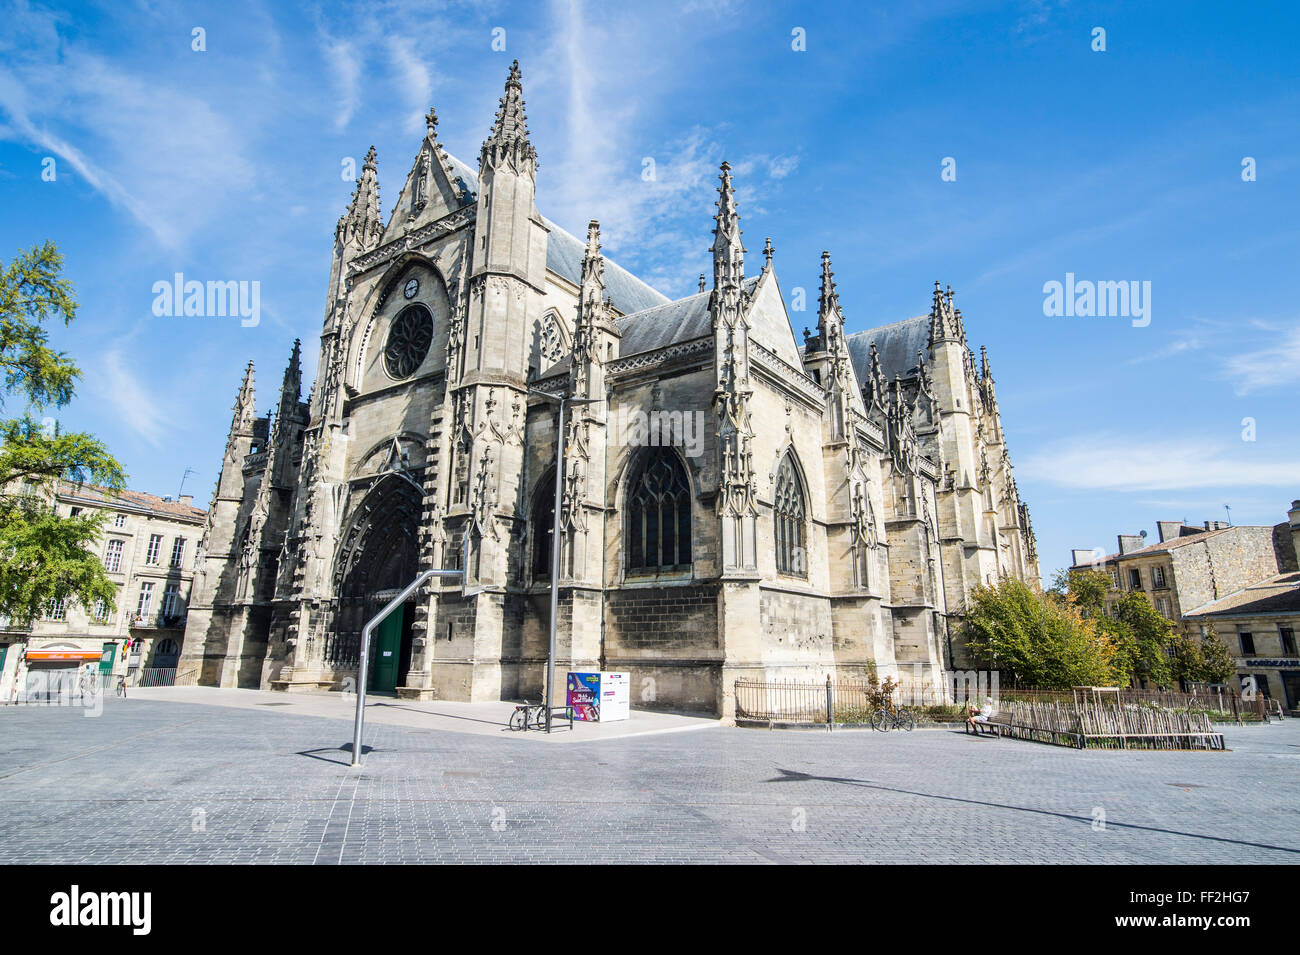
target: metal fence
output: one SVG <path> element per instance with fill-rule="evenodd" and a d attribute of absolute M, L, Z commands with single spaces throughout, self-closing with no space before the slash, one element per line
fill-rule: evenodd
<path fill-rule="evenodd" d="M 3 702 L 24 703 L 47 703 L 92 697 L 97 695 L 114 696 L 121 680 L 127 688 L 143 687 L 197 686 L 198 668 L 135 668 L 123 673 L 65 668 L 61 669 L 30 669 L 17 680 L 10 699 Z"/>
<path fill-rule="evenodd" d="M 969 687 L 951 682 L 941 685 L 906 683 L 899 685 L 892 694 L 893 703 L 914 709 L 920 722 L 959 722 L 965 720 L 968 705 L 980 706 L 987 694 L 999 706 L 1013 702 L 1074 704 L 1083 703 L 1145 704 L 1179 711 L 1205 713 L 1212 721 L 1268 721 L 1268 700 L 1260 694 L 1249 700 L 1230 692 L 1187 693 L 1125 687 L 1115 688 L 1059 689 L 973 684 Z M 864 681 L 835 680 L 829 677 L 823 682 L 796 680 L 736 680 L 735 687 L 737 719 L 813 724 L 842 723 L 867 723 L 885 700 L 879 689 Z"/>
<path fill-rule="evenodd" d="M 198 682 L 198 668 L 189 668 L 182 670 L 174 668 L 144 668 L 133 670 L 128 673 L 127 686 L 147 688 L 151 687 L 196 686 Z"/>

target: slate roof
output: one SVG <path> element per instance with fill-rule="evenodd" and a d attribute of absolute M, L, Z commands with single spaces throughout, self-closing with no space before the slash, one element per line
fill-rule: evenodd
<path fill-rule="evenodd" d="M 904 379 L 914 376 L 917 370 L 917 351 L 928 352 L 930 337 L 930 316 L 927 314 L 862 331 L 854 332 L 844 336 L 859 383 L 865 384 L 870 378 L 870 345 L 874 341 L 878 351 L 882 372 L 888 381 L 896 376 Z"/>
<path fill-rule="evenodd" d="M 1184 616 L 1229 616 L 1291 614 L 1300 614 L 1300 572 L 1289 572 L 1259 582 L 1228 596 L 1204 605 L 1189 612 Z"/>
<path fill-rule="evenodd" d="M 616 310 L 626 315 L 668 303 L 669 298 L 651 287 L 606 256 L 605 261 L 605 276 L 606 296 Z M 576 285 L 581 282 L 581 265 L 585 249 L 585 241 L 576 237 L 544 216 L 543 221 L 550 230 L 547 246 L 547 269 Z M 448 154 L 449 163 L 455 175 L 464 179 L 468 187 L 477 194 L 479 187 L 477 173 L 462 161 Z"/>
<path fill-rule="evenodd" d="M 206 517 L 206 510 L 187 504 L 139 491 L 125 490 L 115 493 L 96 486 L 75 484 L 60 480 L 57 490 L 58 496 L 68 500 L 79 500 L 102 507 L 148 512 L 154 515 L 201 523 Z"/>
<path fill-rule="evenodd" d="M 616 321 L 621 337 L 619 355 L 623 357 L 660 348 L 673 343 L 687 341 L 712 334 L 712 320 L 708 308 L 711 292 L 707 291 L 626 315 Z M 752 294 L 761 276 L 753 276 L 745 280 L 743 288 L 745 294 Z"/>

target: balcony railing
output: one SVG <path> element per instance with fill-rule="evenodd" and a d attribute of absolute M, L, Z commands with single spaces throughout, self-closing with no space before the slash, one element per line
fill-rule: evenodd
<path fill-rule="evenodd" d="M 132 617 L 129 624 L 132 629 L 183 629 L 186 619 L 186 612 L 182 612 L 169 614 L 159 613 L 147 615 L 141 615 L 137 614 Z"/>

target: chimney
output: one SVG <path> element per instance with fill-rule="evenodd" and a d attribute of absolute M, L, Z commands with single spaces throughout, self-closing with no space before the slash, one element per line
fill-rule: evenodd
<path fill-rule="evenodd" d="M 1293 546 L 1298 564 L 1300 564 L 1300 500 L 1293 500 L 1291 508 L 1288 512 L 1288 518 Z"/>
<path fill-rule="evenodd" d="M 1087 549 L 1074 549 L 1072 551 L 1072 567 L 1101 567 L 1106 555 L 1100 548 L 1089 548 Z"/>
<path fill-rule="evenodd" d="M 1182 521 L 1157 521 L 1158 538 L 1160 543 L 1179 537 L 1180 530 L 1183 525 Z"/>
<path fill-rule="evenodd" d="M 1144 535 L 1124 535 L 1120 534 L 1118 538 L 1119 553 L 1122 555 L 1127 554 L 1140 549 L 1145 546 L 1145 539 Z"/>
<path fill-rule="evenodd" d="M 179 503 L 188 506 L 193 506 L 193 495 L 185 494 L 179 496 Z"/>

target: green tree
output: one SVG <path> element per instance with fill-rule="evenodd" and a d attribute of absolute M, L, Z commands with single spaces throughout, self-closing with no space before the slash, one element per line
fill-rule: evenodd
<path fill-rule="evenodd" d="M 56 515 L 52 505 L 58 482 L 91 483 L 112 492 L 125 487 L 125 474 L 102 442 L 84 433 L 63 434 L 52 421 L 38 422 L 29 411 L 20 417 L 0 418 L 0 613 L 18 619 L 33 619 L 52 601 L 74 598 L 88 606 L 102 598 L 111 608 L 117 591 L 91 549 L 107 516 L 103 511 L 71 517 Z M 48 242 L 20 254 L 0 271 L 0 371 L 3 375 L 0 411 L 13 396 L 24 397 L 35 412 L 64 406 L 72 400 L 81 371 L 66 354 L 50 348 L 47 327 L 52 322 L 72 323 L 77 307 L 70 281 L 61 277 L 63 258 L 54 244 Z"/>
<path fill-rule="evenodd" d="M 1236 661 L 1231 652 L 1224 642 L 1218 639 L 1217 632 L 1211 627 L 1202 642 L 1201 648 L 1204 661 L 1202 680 L 1209 683 L 1227 683 L 1235 676 L 1237 669 Z"/>
<path fill-rule="evenodd" d="M 1174 676 L 1170 655 L 1173 649 L 1173 624 L 1155 609 L 1144 592 L 1128 591 L 1122 595 L 1116 605 L 1116 619 L 1128 629 L 1124 637 L 1124 649 L 1129 659 L 1129 670 L 1133 678 L 1154 687 L 1167 688 L 1172 684 Z"/>
<path fill-rule="evenodd" d="M 1180 634 L 1174 639 L 1173 664 L 1173 676 L 1185 685 L 1191 683 L 1227 683 L 1236 672 L 1236 663 L 1226 645 L 1217 638 L 1217 634 L 1212 628 L 1203 639 L 1192 635 Z"/>
<path fill-rule="evenodd" d="M 971 605 L 961 626 L 971 651 L 992 669 L 997 669 L 1019 683 L 1046 688 L 1062 688 L 1077 685 L 1115 685 L 1123 671 L 1116 668 L 1118 651 L 1108 634 L 1082 615 L 1076 605 L 1060 593 L 1040 593 L 1022 581 L 1007 578 L 994 587 L 980 585 L 971 594 Z"/>
<path fill-rule="evenodd" d="M 1102 617 L 1105 613 L 1105 598 L 1113 589 L 1113 581 L 1110 575 L 1102 570 L 1077 570 L 1057 571 L 1053 578 L 1052 595 L 1068 600 L 1078 608 L 1082 616 L 1086 618 Z"/>

